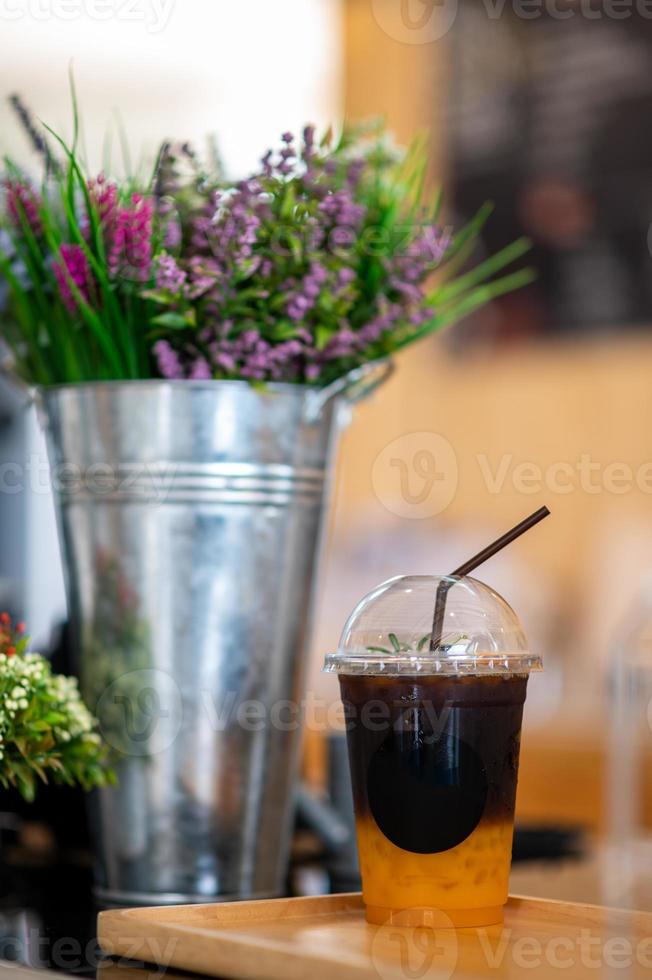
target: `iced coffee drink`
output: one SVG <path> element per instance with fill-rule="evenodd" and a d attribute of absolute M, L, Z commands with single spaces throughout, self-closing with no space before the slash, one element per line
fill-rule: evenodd
<path fill-rule="evenodd" d="M 522 714 L 529 672 L 540 668 L 540 660 L 530 654 L 515 614 L 497 594 L 472 578 L 450 585 L 440 644 L 432 651 L 428 631 L 438 579 L 407 577 L 387 582 L 363 601 L 346 625 L 339 651 L 328 658 L 326 669 L 338 671 L 344 705 L 356 815 L 357 836 L 367 920 L 376 924 L 391 921 L 414 925 L 429 921 L 429 912 L 442 912 L 454 926 L 487 925 L 501 921 L 508 890 Z"/>

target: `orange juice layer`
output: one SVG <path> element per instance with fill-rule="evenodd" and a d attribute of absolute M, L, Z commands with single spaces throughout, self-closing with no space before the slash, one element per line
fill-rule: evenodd
<path fill-rule="evenodd" d="M 513 830 L 512 822 L 483 822 L 460 844 L 448 850 L 432 854 L 418 854 L 398 848 L 384 836 L 372 819 L 364 818 L 356 822 L 364 901 L 366 905 L 397 909 L 432 907 L 444 910 L 484 908 L 501 906 L 507 901 Z"/>

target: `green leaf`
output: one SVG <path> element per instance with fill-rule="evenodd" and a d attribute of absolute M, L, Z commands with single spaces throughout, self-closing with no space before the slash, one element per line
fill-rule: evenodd
<path fill-rule="evenodd" d="M 303 259 L 303 252 L 301 240 L 299 236 L 292 233 L 288 232 L 287 236 L 287 240 L 291 250 L 292 256 L 297 264 L 301 263 Z"/>
<path fill-rule="evenodd" d="M 32 803 L 35 797 L 36 785 L 34 774 L 26 763 L 15 761 L 13 764 L 13 771 L 10 775 L 10 780 L 14 781 L 17 788 L 20 793 L 26 801 Z"/>
<path fill-rule="evenodd" d="M 30 730 L 39 733 L 46 732 L 50 731 L 51 725 L 44 720 L 32 722 L 29 725 Z"/>
<path fill-rule="evenodd" d="M 53 711 L 51 711 L 46 713 L 43 720 L 51 726 L 61 725 L 67 721 L 67 717 L 64 713 Z"/>
<path fill-rule="evenodd" d="M 430 216 L 433 224 L 438 222 L 443 200 L 443 187 L 439 187 L 436 192 L 434 199 Z"/>
<path fill-rule="evenodd" d="M 294 182 L 289 182 L 286 186 L 285 194 L 281 205 L 280 216 L 283 219 L 289 219 L 293 214 L 296 203 L 296 191 Z"/>
<path fill-rule="evenodd" d="M 319 325 L 314 329 L 315 341 L 315 346 L 318 351 L 322 350 L 326 347 L 334 332 L 332 328 L 320 325 Z"/>
<path fill-rule="evenodd" d="M 297 325 L 289 321 L 281 321 L 272 325 L 270 332 L 270 338 L 277 342 L 281 342 L 296 337 L 298 329 Z"/>
<path fill-rule="evenodd" d="M 195 311 L 191 310 L 184 314 L 171 311 L 160 314 L 151 319 L 151 323 L 160 326 L 167 327 L 173 329 L 186 329 L 195 325 Z"/>
<path fill-rule="evenodd" d="M 150 290 L 145 290 L 140 294 L 142 298 L 164 305 L 168 305 L 176 301 L 176 297 L 167 291 L 152 289 Z"/>
<path fill-rule="evenodd" d="M 395 633 L 389 633 L 388 638 L 395 652 L 399 652 L 401 649 L 401 645 Z"/>

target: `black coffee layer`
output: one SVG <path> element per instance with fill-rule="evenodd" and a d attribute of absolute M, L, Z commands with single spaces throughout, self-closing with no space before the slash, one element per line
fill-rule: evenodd
<path fill-rule="evenodd" d="M 521 721 L 528 677 L 371 677 L 339 675 L 345 707 L 354 794 L 357 813 L 371 815 L 387 838 L 403 849 L 419 853 L 434 853 L 446 850 L 464 841 L 480 823 L 512 821 L 515 800 Z"/>

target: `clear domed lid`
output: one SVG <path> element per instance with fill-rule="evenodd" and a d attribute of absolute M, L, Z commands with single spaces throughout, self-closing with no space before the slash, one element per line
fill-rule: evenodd
<path fill-rule="evenodd" d="M 360 602 L 346 622 L 337 652 L 327 656 L 324 669 L 331 672 L 380 674 L 405 673 L 475 674 L 480 673 L 526 673 L 543 668 L 541 658 L 529 652 L 527 641 L 518 618 L 506 601 L 490 587 L 472 577 L 430 576 L 401 576 L 386 581 L 373 590 Z"/>

